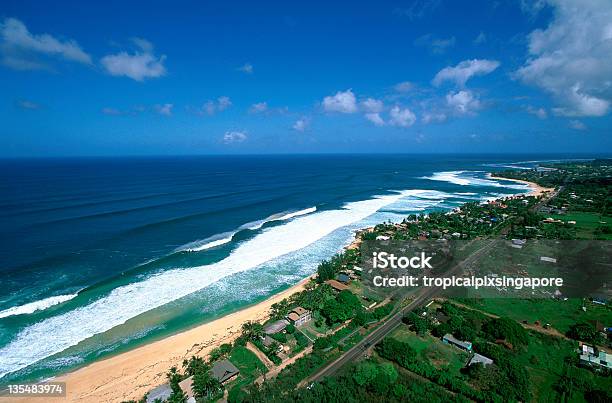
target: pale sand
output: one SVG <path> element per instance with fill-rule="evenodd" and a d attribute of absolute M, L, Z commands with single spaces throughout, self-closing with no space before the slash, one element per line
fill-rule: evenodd
<path fill-rule="evenodd" d="M 204 356 L 214 348 L 224 343 L 232 342 L 240 333 L 241 325 L 249 320 L 262 322 L 268 318 L 271 305 L 295 293 L 303 290 L 310 277 L 292 287 L 262 302 L 186 331 L 89 365 L 68 374 L 57 377 L 54 381 L 66 381 L 67 398 L 46 398 L 45 401 L 107 402 L 118 402 L 131 399 L 138 400 L 149 390 L 166 382 L 166 373 L 173 366 L 181 367 L 183 360 L 194 355 Z M 13 398 L 13 402 L 28 402 L 41 403 L 41 398 Z M 0 398 L 1 402 L 12 401 L 7 398 Z"/>
<path fill-rule="evenodd" d="M 549 193 L 554 191 L 554 188 L 549 188 L 543 187 L 533 182 L 526 181 L 517 179 L 513 179 L 501 177 L 496 177 L 489 173 L 487 176 L 489 179 L 498 180 L 503 180 L 516 182 L 528 185 L 530 186 L 531 190 L 528 194 L 530 196 L 541 196 L 545 193 Z"/>
<path fill-rule="evenodd" d="M 63 398 L 45 399 L 45 401 L 104 402 L 118 402 L 132 399 L 137 400 L 153 388 L 166 382 L 166 373 L 173 366 L 181 367 L 182 361 L 194 355 L 204 356 L 214 348 L 224 343 L 232 342 L 240 333 L 241 325 L 248 321 L 263 321 L 268 318 L 271 305 L 302 290 L 311 277 L 309 277 L 292 287 L 271 297 L 263 302 L 186 331 L 89 365 L 73 372 L 58 377 L 53 380 L 66 382 L 67 397 Z M 488 178 L 495 180 L 507 180 L 527 184 L 532 188 L 528 195 L 539 196 L 554 189 L 542 187 L 534 183 L 521 180 L 495 177 L 488 173 Z M 40 398 L 27 399 L 23 398 L 9 399 L 0 397 L 0 402 L 11 401 L 41 403 Z M 349 248 L 358 247 L 360 242 L 356 241 Z"/>

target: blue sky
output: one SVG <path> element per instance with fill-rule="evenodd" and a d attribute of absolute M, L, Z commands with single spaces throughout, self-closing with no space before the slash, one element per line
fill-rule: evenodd
<path fill-rule="evenodd" d="M 363 152 L 607 152 L 611 151 L 612 55 L 612 3 L 607 0 L 514 0 L 490 2 L 437 0 L 356 2 L 188 2 L 100 2 L 64 1 L 51 8 L 35 1 L 2 1 L 0 19 L 0 156 L 146 155 L 179 154 Z"/>

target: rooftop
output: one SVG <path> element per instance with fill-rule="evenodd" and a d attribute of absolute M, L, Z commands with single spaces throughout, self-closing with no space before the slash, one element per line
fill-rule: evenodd
<path fill-rule="evenodd" d="M 229 360 L 225 359 L 220 361 L 215 362 L 211 370 L 212 376 L 222 383 L 235 375 L 239 373 L 239 369 L 233 364 Z"/>

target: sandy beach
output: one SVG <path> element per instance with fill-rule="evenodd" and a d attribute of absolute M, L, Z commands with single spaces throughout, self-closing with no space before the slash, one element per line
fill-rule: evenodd
<path fill-rule="evenodd" d="M 232 342 L 240 333 L 241 325 L 248 320 L 263 322 L 269 317 L 269 311 L 272 305 L 293 294 L 302 290 L 311 277 L 309 277 L 288 289 L 257 304 L 188 330 L 94 363 L 70 373 L 59 376 L 53 380 L 66 382 L 67 397 L 63 398 L 46 399 L 50 401 L 93 402 L 118 402 L 132 399 L 137 400 L 153 388 L 166 382 L 166 373 L 173 366 L 181 367 L 182 361 L 194 355 L 205 356 L 214 348 L 224 343 Z M 489 174 L 488 178 L 494 180 L 507 180 L 527 184 L 531 189 L 528 195 L 539 196 L 554 189 L 542 187 L 534 183 L 520 180 L 495 177 Z M 0 401 L 41 402 L 38 398 L 31 399 L 21 398 L 11 400 L 0 397 Z M 357 239 L 346 248 L 358 248 L 360 243 Z"/>
<path fill-rule="evenodd" d="M 540 196 L 545 193 L 554 191 L 554 188 L 549 188 L 543 187 L 533 182 L 526 181 L 517 179 L 513 179 L 493 176 L 492 174 L 488 174 L 487 177 L 493 180 L 502 180 L 515 182 L 524 184 L 529 185 L 531 189 L 528 195 L 531 196 Z"/>
<path fill-rule="evenodd" d="M 49 401 L 94 402 L 118 402 L 133 399 L 138 400 L 148 391 L 157 386 L 166 382 L 166 373 L 173 366 L 180 367 L 183 360 L 194 355 L 205 356 L 212 349 L 224 343 L 232 342 L 240 333 L 241 325 L 248 321 L 263 321 L 267 319 L 272 305 L 293 294 L 303 290 L 310 277 L 292 287 L 257 304 L 188 330 L 151 343 L 127 352 L 94 363 L 70 373 L 57 377 L 54 381 L 66 382 L 67 397 L 61 398 L 45 399 Z M 10 399 L 0 397 L 0 401 L 41 402 L 40 398 L 20 398 Z"/>

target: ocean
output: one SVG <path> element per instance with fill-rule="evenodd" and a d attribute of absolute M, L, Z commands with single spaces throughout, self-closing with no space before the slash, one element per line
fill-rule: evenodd
<path fill-rule="evenodd" d="M 318 263 L 339 251 L 353 239 L 354 231 L 386 220 L 399 221 L 407 214 L 451 209 L 469 201 L 480 201 L 527 191 L 526 185 L 486 179 L 487 172 L 506 167 L 525 168 L 551 156 L 365 155 L 298 155 L 290 156 L 227 156 L 128 158 L 21 159 L 0 161 L 0 276 L 0 383 L 46 378 L 194 326 L 258 302 L 294 284 L 314 272 Z"/>

